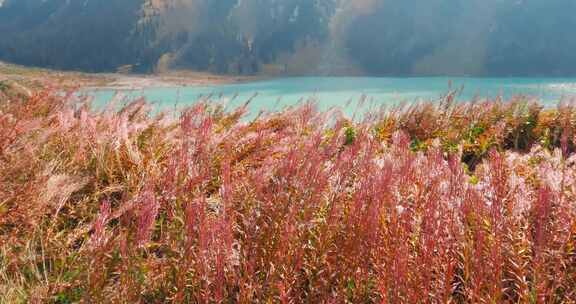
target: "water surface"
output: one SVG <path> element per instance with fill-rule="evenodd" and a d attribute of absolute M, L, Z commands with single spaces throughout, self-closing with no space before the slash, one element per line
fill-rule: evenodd
<path fill-rule="evenodd" d="M 223 103 L 230 109 L 244 104 L 247 100 L 252 99 L 249 108 L 252 115 L 261 111 L 276 111 L 292 105 L 311 100 L 317 103 L 320 109 L 325 110 L 334 107 L 342 108 L 346 113 L 351 115 L 358 111 L 359 100 L 365 100 L 363 108 L 369 110 L 402 102 L 415 102 L 425 100 L 438 100 L 452 89 L 458 91 L 458 100 L 465 101 L 480 97 L 510 96 L 518 94 L 537 97 L 544 105 L 551 106 L 557 104 L 560 99 L 576 95 L 576 78 L 463 78 L 433 77 L 411 78 L 347 77 L 299 77 L 268 80 L 248 83 L 220 85 L 201 87 L 151 88 L 141 90 L 120 91 L 125 102 L 141 96 L 152 102 L 157 110 L 166 110 L 184 107 L 209 97 L 211 101 Z M 102 90 L 88 93 L 93 96 L 97 107 L 107 104 L 118 91 L 114 90 Z"/>

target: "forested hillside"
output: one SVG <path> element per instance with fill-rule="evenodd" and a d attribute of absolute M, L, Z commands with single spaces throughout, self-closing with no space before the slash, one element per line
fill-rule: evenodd
<path fill-rule="evenodd" d="M 87 0 L 83 1 L 73 0 L 69 1 L 55 0 L 6 0 L 0 10 L 0 59 L 17 63 L 66 69 L 77 69 L 89 71 L 102 71 L 113 70 L 120 65 L 130 62 L 133 58 L 133 43 L 129 40 L 138 19 L 142 0 L 95 1 Z"/>
<path fill-rule="evenodd" d="M 487 75 L 510 76 L 538 75 L 561 76 L 576 75 L 576 37 L 573 33 L 576 23 L 571 13 L 576 9 L 576 2 L 569 0 L 345 0 L 105 0 L 5 0 L 0 2 L 0 59 L 22 64 L 89 71 L 114 71 L 118 69 L 148 72 L 176 68 L 183 68 L 233 74 L 340 74 L 395 75 Z"/>

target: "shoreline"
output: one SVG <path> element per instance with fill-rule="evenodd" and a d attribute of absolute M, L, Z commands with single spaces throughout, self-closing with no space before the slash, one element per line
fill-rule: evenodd
<path fill-rule="evenodd" d="M 159 74 L 152 74 L 148 75 L 142 74 L 131 75 L 119 74 L 104 74 L 101 76 L 111 78 L 111 82 L 104 85 L 84 85 L 81 89 L 94 91 L 105 90 L 118 90 L 122 91 L 129 90 L 137 90 L 153 88 L 197 87 L 244 83 L 248 83 L 268 79 L 271 77 L 257 76 L 239 76 L 221 75 L 201 72 L 189 71 L 179 71 L 177 72 L 170 72 Z"/>
<path fill-rule="evenodd" d="M 228 75 L 212 74 L 214 73 L 185 70 L 177 70 L 154 74 L 133 74 L 111 73 L 90 73 L 82 72 L 53 70 L 42 68 L 20 66 L 8 63 L 0 62 L 0 82 L 7 81 L 15 81 L 24 85 L 32 87 L 39 86 L 55 86 L 73 89 L 91 90 L 95 91 L 102 90 L 138 90 L 150 88 L 164 88 L 209 86 L 231 84 L 246 83 L 269 79 L 274 77 L 260 75 L 256 76 Z"/>

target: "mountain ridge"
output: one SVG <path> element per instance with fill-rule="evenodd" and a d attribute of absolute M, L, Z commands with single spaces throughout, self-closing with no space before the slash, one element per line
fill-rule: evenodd
<path fill-rule="evenodd" d="M 515 76 L 576 76 L 576 55 L 570 51 L 576 48 L 575 21 L 569 12 L 574 11 L 576 4 L 568 0 L 531 1 L 467 0 L 348 0 L 218 0 L 109 0 L 105 1 L 37 0 L 5 0 L 0 10 L 0 59 L 20 64 L 94 72 L 125 71 L 148 72 L 170 69 L 186 69 L 226 74 L 427 76 L 434 75 Z M 552 18 L 539 18 L 543 13 Z"/>

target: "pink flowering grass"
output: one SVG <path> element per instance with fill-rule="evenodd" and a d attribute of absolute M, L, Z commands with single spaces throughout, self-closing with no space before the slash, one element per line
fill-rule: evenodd
<path fill-rule="evenodd" d="M 440 104 L 426 103 L 391 109 L 356 123 L 335 112 L 320 113 L 312 103 L 262 116 L 252 121 L 243 121 L 244 107 L 228 113 L 202 102 L 179 114 L 151 116 L 145 100 L 137 101 L 118 111 L 92 111 L 73 96 L 42 90 L 29 97 L 0 101 L 0 302 L 227 303 L 565 303 L 576 302 L 576 156 L 574 149 L 575 107 L 567 104 L 548 110 L 525 98 L 456 104 L 449 97 Z"/>

